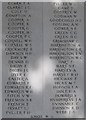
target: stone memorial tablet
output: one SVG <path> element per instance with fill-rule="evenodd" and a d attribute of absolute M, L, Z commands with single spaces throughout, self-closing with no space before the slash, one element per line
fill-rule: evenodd
<path fill-rule="evenodd" d="M 85 31 L 85 24 L 84 20 L 85 20 L 84 14 L 85 6 L 83 2 L 64 2 L 60 3 L 50 2 L 3 2 L 2 5 L 2 118 L 85 118 L 85 80 L 84 61 Z"/>

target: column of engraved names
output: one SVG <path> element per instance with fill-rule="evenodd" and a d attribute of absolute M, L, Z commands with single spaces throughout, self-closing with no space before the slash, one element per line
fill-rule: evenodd
<path fill-rule="evenodd" d="M 78 41 L 78 35 L 79 33 L 77 32 L 82 20 L 80 17 L 78 17 L 79 14 L 77 9 L 75 8 L 77 7 L 73 7 L 73 3 L 62 3 L 60 7 L 59 3 L 54 3 L 56 9 L 53 9 L 52 17 L 50 19 L 54 32 L 54 38 L 51 43 L 49 51 L 50 50 L 49 54 L 50 58 L 51 59 L 56 61 L 56 67 L 54 72 L 53 75 L 54 84 L 53 85 L 54 97 L 50 98 L 50 99 L 52 106 L 52 110 L 56 112 L 58 116 L 59 115 L 62 115 L 60 114 L 67 116 L 75 116 L 77 111 L 79 111 L 82 99 L 80 95 L 78 95 L 79 89 L 79 87 L 77 83 L 80 76 L 77 71 L 77 67 L 75 63 L 75 61 L 82 60 L 82 49 L 79 42 Z"/>
<path fill-rule="evenodd" d="M 4 114 L 10 117 L 10 115 L 23 115 L 30 114 L 30 104 L 32 100 L 31 98 L 32 90 L 31 92 L 31 87 L 29 83 L 28 77 L 29 67 L 30 67 L 29 64 L 30 57 L 32 54 L 32 46 L 31 33 L 32 35 L 31 27 L 30 22 L 31 24 L 31 16 L 30 12 L 31 8 L 31 5 L 28 1 L 27 3 L 23 2 L 12 2 L 7 3 L 3 3 L 4 19 L 6 19 L 7 23 L 6 21 L 4 25 L 3 23 L 3 29 L 5 36 L 3 40 L 5 48 L 5 54 L 7 62 L 8 68 L 8 76 L 6 80 L 4 88 L 5 96 L 4 100 L 7 107 L 5 108 L 5 112 Z M 4 26 L 6 26 L 5 28 L 4 30 Z"/>

